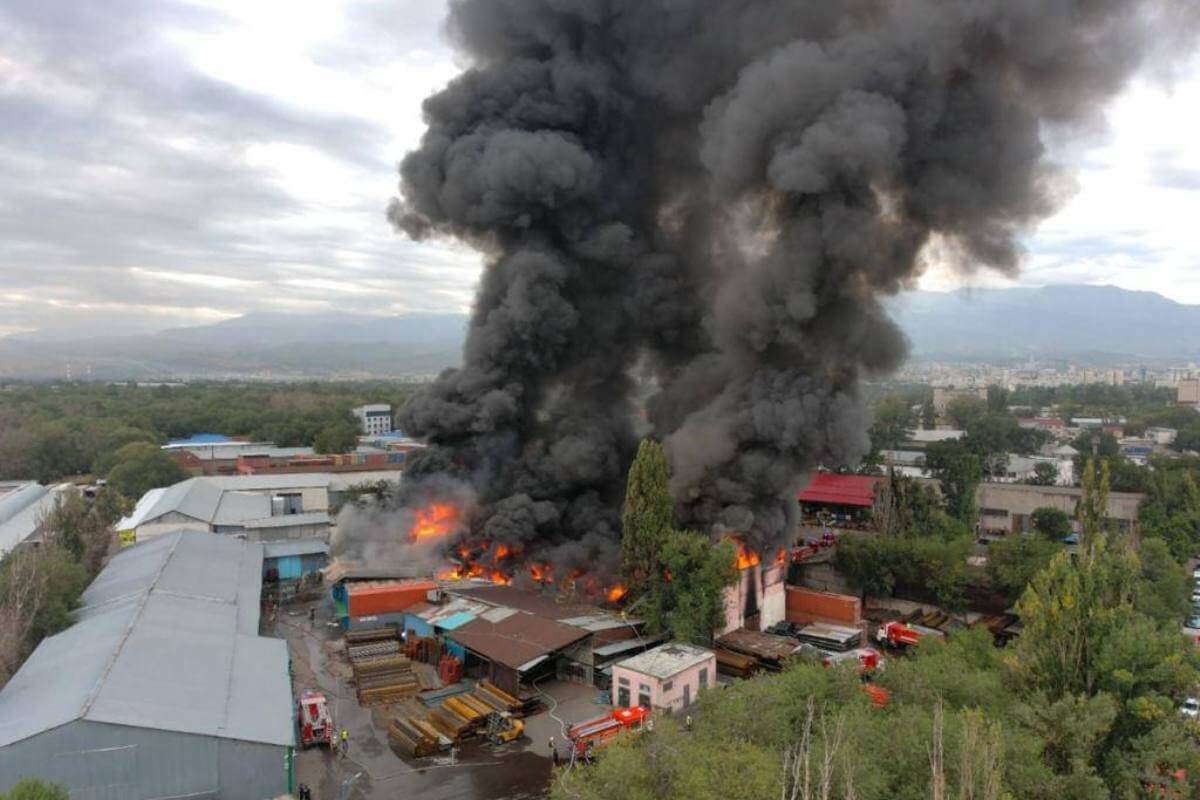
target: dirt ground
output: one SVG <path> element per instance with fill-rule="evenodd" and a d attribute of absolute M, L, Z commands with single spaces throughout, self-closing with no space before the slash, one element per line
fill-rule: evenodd
<path fill-rule="evenodd" d="M 543 682 L 538 688 L 545 696 L 546 710 L 525 720 L 527 734 L 521 740 L 499 747 L 476 741 L 439 757 L 410 760 L 393 751 L 387 739 L 390 706 L 360 707 L 348 680 L 351 671 L 341 652 L 340 631 L 326 603 L 317 601 L 282 607 L 264 632 L 287 640 L 291 657 L 294 693 L 317 688 L 329 697 L 336 726 L 347 728 L 350 743 L 347 758 L 323 748 L 296 751 L 296 782 L 312 787 L 314 800 L 375 800 L 384 798 L 419 797 L 423 800 L 530 800 L 546 796 L 552 771 L 550 740 L 565 755 L 565 729 L 569 724 L 601 714 L 607 709 L 596 702 L 598 694 L 594 688 L 570 683 Z M 308 611 L 317 608 L 316 624 L 309 624 Z"/>

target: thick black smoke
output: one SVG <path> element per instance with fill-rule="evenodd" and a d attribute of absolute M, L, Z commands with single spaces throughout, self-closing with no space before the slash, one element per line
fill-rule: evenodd
<path fill-rule="evenodd" d="M 432 480 L 454 479 L 475 492 L 472 539 L 516 545 L 528 556 L 583 570 L 611 563 L 619 535 L 619 510 L 637 422 L 631 373 L 649 370 L 657 390 L 647 403 L 650 426 L 668 445 L 681 521 L 713 533 L 736 531 L 767 552 L 793 530 L 794 488 L 815 465 L 853 464 L 868 448 L 860 379 L 893 370 L 905 356 L 904 338 L 882 310 L 879 299 L 910 286 L 931 250 L 963 267 L 1015 271 L 1021 254 L 1017 236 L 1053 210 L 1061 181 L 1042 144 L 1045 128 L 1083 128 L 1138 69 L 1190 42 L 1196 26 L 1195 2 L 1109 0 L 459 0 L 451 3 L 448 33 L 473 66 L 423 106 L 429 131 L 401 165 L 402 196 L 388 212 L 394 224 L 414 237 L 445 235 L 469 242 L 488 256 L 461 367 L 447 372 L 401 411 L 400 426 L 434 445 L 411 465 L 406 502 L 418 502 Z"/>

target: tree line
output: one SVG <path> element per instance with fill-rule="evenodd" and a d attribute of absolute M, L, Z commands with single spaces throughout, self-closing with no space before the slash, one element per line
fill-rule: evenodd
<path fill-rule="evenodd" d="M 0 389 L 0 479 L 33 479 L 44 483 L 79 475 L 105 476 L 121 461 L 142 461 L 129 471 L 147 473 L 156 465 L 146 462 L 147 447 L 204 432 L 215 432 L 288 446 L 314 446 L 320 452 L 344 452 L 353 446 L 359 428 L 349 409 L 364 403 L 383 402 L 399 407 L 414 387 L 397 383 L 357 383 L 251 384 L 203 383 L 174 386 L 145 386 L 89 383 L 8 385 Z"/>

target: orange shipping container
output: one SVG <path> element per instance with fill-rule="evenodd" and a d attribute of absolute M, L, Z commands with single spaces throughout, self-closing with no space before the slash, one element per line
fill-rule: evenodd
<path fill-rule="evenodd" d="M 786 589 L 786 619 L 791 622 L 804 623 L 817 621 L 856 626 L 862 621 L 861 599 L 855 596 L 822 592 L 788 585 Z"/>
<path fill-rule="evenodd" d="M 436 588 L 436 583 L 430 579 L 421 581 L 388 581 L 357 584 L 350 587 L 348 593 L 348 612 L 351 617 L 356 617 L 401 612 L 413 605 L 426 600 L 427 592 Z"/>

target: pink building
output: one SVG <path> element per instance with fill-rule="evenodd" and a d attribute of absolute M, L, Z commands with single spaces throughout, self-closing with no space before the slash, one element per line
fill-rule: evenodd
<path fill-rule="evenodd" d="M 700 692 L 714 684 L 717 672 L 716 659 L 712 651 L 690 644 L 672 642 L 650 650 L 614 665 L 612 686 L 614 707 L 628 707 L 639 705 L 658 710 L 675 711 L 690 706 Z"/>
<path fill-rule="evenodd" d="M 725 615 L 725 625 L 715 633 L 719 636 L 742 628 L 757 631 L 765 630 L 772 625 L 785 619 L 786 601 L 786 566 L 774 563 L 755 563 L 740 570 L 738 581 L 723 591 L 723 603 Z"/>

